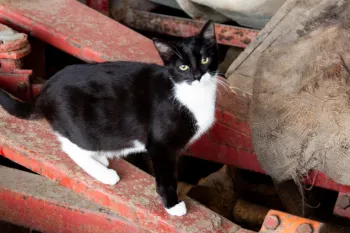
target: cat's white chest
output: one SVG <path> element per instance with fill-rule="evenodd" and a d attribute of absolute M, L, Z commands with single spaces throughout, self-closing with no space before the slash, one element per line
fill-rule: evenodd
<path fill-rule="evenodd" d="M 174 94 L 176 99 L 182 104 L 187 107 L 194 116 L 198 128 L 194 136 L 191 138 L 190 143 L 192 143 L 196 140 L 203 134 L 211 127 L 215 120 L 215 112 L 216 90 L 216 77 L 211 76 L 207 73 L 203 75 L 200 82 L 197 81 L 191 84 L 185 83 L 175 84 Z"/>

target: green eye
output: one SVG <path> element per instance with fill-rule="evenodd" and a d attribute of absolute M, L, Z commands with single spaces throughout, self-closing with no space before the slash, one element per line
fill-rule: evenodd
<path fill-rule="evenodd" d="M 201 61 L 202 64 L 207 64 L 209 62 L 209 58 L 207 56 L 206 58 L 202 58 Z"/>
<path fill-rule="evenodd" d="M 190 68 L 186 65 L 180 65 L 179 68 L 180 70 L 185 71 L 189 69 Z"/>

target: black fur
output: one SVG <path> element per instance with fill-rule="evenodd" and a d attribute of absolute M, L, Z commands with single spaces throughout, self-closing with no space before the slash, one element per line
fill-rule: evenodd
<path fill-rule="evenodd" d="M 28 119 L 33 117 L 34 109 L 35 106 L 33 104 L 22 102 L 11 97 L 7 92 L 2 89 L 0 91 L 0 102 L 2 106 L 8 113 L 22 119 Z"/>
<path fill-rule="evenodd" d="M 67 67 L 55 75 L 47 81 L 33 106 L 15 101 L 6 95 L 0 94 L 0 103 L 9 113 L 22 118 L 28 118 L 34 113 L 43 115 L 49 122 L 54 130 L 82 148 L 93 151 L 112 151 L 131 146 L 132 140 L 138 140 L 145 144 L 153 163 L 157 186 L 157 191 L 163 199 L 166 209 L 179 203 L 177 193 L 176 166 L 178 157 L 196 131 L 195 120 L 192 114 L 183 106 L 173 98 L 173 87 L 175 82 L 198 80 L 206 71 L 215 72 L 217 68 L 217 48 L 213 23 L 209 21 L 199 35 L 170 43 L 156 40 L 154 42 L 166 66 L 133 62 L 113 62 L 94 64 L 75 65 Z M 179 70 L 180 64 L 186 64 L 191 68 L 186 71 Z M 209 62 L 205 65 L 200 63 L 202 57 L 209 57 Z"/>

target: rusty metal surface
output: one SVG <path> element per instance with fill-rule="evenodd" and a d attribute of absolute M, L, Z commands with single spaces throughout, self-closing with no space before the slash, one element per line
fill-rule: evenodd
<path fill-rule="evenodd" d="M 104 232 L 113 233 L 147 233 L 148 231 L 141 229 L 136 225 L 126 220 L 104 208 L 69 190 L 54 183 L 46 178 L 26 172 L 0 166 L 0 220 L 9 222 L 43 232 L 54 233 L 100 233 Z"/>
<path fill-rule="evenodd" d="M 30 101 L 32 96 L 31 94 L 30 81 L 31 70 L 22 70 L 22 64 L 20 59 L 29 54 L 31 50 L 27 38 L 27 34 L 19 33 L 4 25 L 0 24 L 0 78 L 1 88 L 21 99 Z"/>
<path fill-rule="evenodd" d="M 28 73 L 12 73 L 14 74 L 6 73 L 0 73 L 0 84 L 3 89 L 12 95 L 22 100 L 29 101 L 31 101 L 32 97 L 31 88 L 29 78 L 31 71 L 28 70 Z"/>
<path fill-rule="evenodd" d="M 81 194 L 98 203 L 113 210 L 120 215 L 144 228 L 154 232 L 249 232 L 232 223 L 195 202 L 187 199 L 188 214 L 180 218 L 169 216 L 162 207 L 161 201 L 156 194 L 153 178 L 122 160 L 115 162 L 115 167 L 122 180 L 114 187 L 103 185 L 91 178 L 71 161 L 61 150 L 59 145 L 45 121 L 24 121 L 11 117 L 0 109 L 1 126 L 1 144 L 0 151 L 2 155 Z M 129 60 L 160 63 L 160 59 L 150 40 L 145 38 L 95 11 L 73 0 L 54 0 L 49 2 L 43 0 L 19 1 L 1 0 L 0 5 L 0 17 L 2 21 L 28 32 L 38 38 L 86 61 Z M 35 86 L 36 92 L 40 86 Z"/>
<path fill-rule="evenodd" d="M 0 153 L 13 161 L 55 181 L 61 185 L 69 188 L 78 193 L 82 194 L 91 200 L 105 207 L 109 208 L 119 215 L 143 228 L 153 232 L 189 232 L 200 232 L 204 233 L 208 232 L 231 232 L 235 233 L 248 232 L 233 223 L 210 211 L 196 202 L 186 199 L 188 209 L 188 213 L 183 217 L 175 217 L 169 216 L 163 208 L 162 203 L 156 194 L 153 177 L 139 170 L 133 166 L 122 160 L 113 161 L 112 165 L 119 173 L 121 180 L 117 185 L 113 186 L 104 185 L 89 176 L 80 168 L 76 166 L 70 158 L 61 151 L 59 143 L 51 132 L 46 121 L 25 121 L 10 116 L 1 109 L 0 112 L 0 129 L 1 133 L 0 138 L 1 144 Z"/>
<path fill-rule="evenodd" d="M 203 26 L 205 22 L 171 16 L 164 15 L 137 10 L 132 9 L 128 9 L 125 14 L 121 22 L 127 26 L 135 29 L 153 32 L 175 36 L 182 37 L 186 37 L 191 36 L 199 32 Z M 216 24 L 215 26 L 217 38 L 218 43 L 226 45 L 234 46 L 244 48 L 257 36 L 258 32 L 257 30 L 231 26 L 220 24 Z M 121 16 L 119 16 L 125 12 L 119 13 L 120 12 L 112 14 L 118 16 L 119 20 Z"/>
<path fill-rule="evenodd" d="M 264 232 L 270 230 L 275 233 L 320 233 L 320 229 L 323 227 L 323 223 L 295 216 L 278 211 L 270 210 L 268 213 L 260 230 L 260 232 Z"/>
<path fill-rule="evenodd" d="M 0 5 L 0 20 L 30 33 L 38 38 L 86 61 L 125 60 L 133 60 L 160 63 L 160 59 L 151 41 L 76 1 L 72 0 L 54 0 L 49 2 L 43 0 L 19 1 L 1 0 Z M 191 147 L 190 152 L 196 156 L 259 172 L 263 172 L 256 158 L 251 146 L 251 138 L 247 112 L 249 112 L 250 96 L 230 91 L 222 91 L 218 96 L 218 105 L 216 113 L 218 123 L 214 127 L 210 133 Z M 339 191 L 350 192 L 350 187 L 337 184 L 321 173 L 312 173 L 307 181 L 317 186 Z M 189 26 L 178 24 L 178 28 L 185 31 L 189 35 L 199 30 L 200 26 L 193 26 Z M 35 94 L 39 89 L 34 89 Z"/>
<path fill-rule="evenodd" d="M 131 60 L 160 63 L 160 59 L 150 40 L 134 32 L 92 9 L 74 0 L 54 0 L 49 2 L 42 0 L 22 1 L 0 0 L 0 20 L 28 32 L 42 40 L 86 61 L 127 60 Z M 261 168 L 252 148 L 248 114 L 251 96 L 221 88 L 218 94 L 217 107 L 216 111 L 217 123 L 211 131 L 201 140 L 191 147 L 189 151 L 192 155 L 211 160 L 258 172 L 264 172 Z M 323 174 L 314 172 L 306 182 L 317 186 L 339 191 L 350 192 L 350 187 L 338 184 L 331 180 Z M 201 26 L 183 26 L 179 23 L 178 28 L 192 34 Z M 38 93 L 37 86 L 32 92 Z"/>
<path fill-rule="evenodd" d="M 161 61 L 156 51 L 153 47 L 152 41 L 131 30 L 102 14 L 75 0 L 33 0 L 29 1 L 21 0 L 17 1 L 7 0 L 0 0 L 0 23 L 4 23 L 17 30 L 20 30 L 38 38 L 43 41 L 79 58 L 86 61 L 96 61 L 98 62 L 110 60 L 126 60 L 161 63 Z"/>
<path fill-rule="evenodd" d="M 0 53 L 5 52 L 13 51 L 21 49 L 27 46 L 28 42 L 27 35 L 23 33 L 19 33 L 10 28 L 5 25 L 1 24 L 0 27 Z"/>
<path fill-rule="evenodd" d="M 133 60 L 160 63 L 160 59 L 150 40 L 145 38 L 95 11 L 73 0 L 54 0 L 49 2 L 44 0 L 20 1 L 0 0 L 0 20 L 30 33 L 38 38 L 86 61 L 125 60 Z M 145 189 L 151 187 L 152 178 L 136 172 L 141 180 L 145 179 L 145 183 L 140 184 L 143 188 L 131 190 L 125 186 L 123 192 L 117 194 L 109 187 L 101 187 L 89 178 L 61 153 L 55 140 L 46 128 L 37 122 L 27 122 L 16 120 L 1 112 L 1 118 L 4 123 L 1 127 L 3 144 L 1 150 L 5 156 L 50 178 L 78 192 L 83 193 L 91 199 L 109 207 L 130 219 L 138 222 L 142 225 L 155 226 L 159 221 L 160 229 L 181 232 L 190 227 L 199 219 L 210 219 L 210 213 L 203 207 L 190 204 L 189 211 L 195 211 L 184 219 L 187 220 L 176 224 L 164 212 L 159 202 L 155 202 L 156 196 L 148 195 Z M 219 90 L 217 107 L 216 112 L 217 122 L 212 130 L 188 150 L 192 155 L 211 160 L 263 173 L 252 148 L 249 124 L 249 116 L 245 113 L 249 112 L 250 96 L 231 91 L 224 92 Z M 343 186 L 335 183 L 320 173 L 315 174 L 307 181 L 315 185 L 339 191 L 350 190 L 349 186 Z M 223 224 L 216 228 L 217 221 L 213 226 L 217 232 L 238 227 L 227 221 L 220 218 Z M 135 172 L 134 168 L 121 160 L 116 169 L 124 169 L 124 174 L 131 174 Z M 146 193 L 144 200 L 148 204 L 144 206 L 140 204 L 141 199 L 131 200 L 133 193 Z M 37 94 L 40 86 L 38 85 L 32 90 Z M 97 192 L 93 187 L 99 187 Z M 83 181 L 79 182 L 82 175 Z"/>

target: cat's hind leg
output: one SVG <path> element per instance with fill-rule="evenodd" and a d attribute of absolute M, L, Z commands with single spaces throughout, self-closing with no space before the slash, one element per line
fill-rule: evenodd
<path fill-rule="evenodd" d="M 96 154 L 96 152 L 90 151 L 85 150 L 73 143 L 68 139 L 60 135 L 57 135 L 58 140 L 60 141 L 62 146 L 62 150 L 80 167 L 91 176 L 104 184 L 115 185 L 120 179 L 118 175 L 115 170 L 106 168 L 100 161 L 96 161 L 94 157 Z M 106 161 L 101 161 L 104 162 Z"/>

